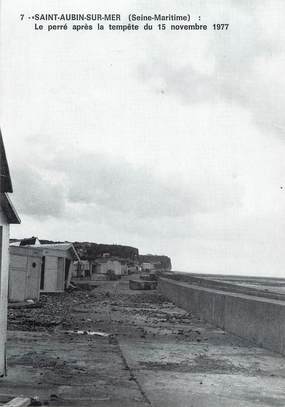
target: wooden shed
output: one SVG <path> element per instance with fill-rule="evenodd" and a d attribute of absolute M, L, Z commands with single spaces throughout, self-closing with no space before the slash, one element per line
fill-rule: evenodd
<path fill-rule="evenodd" d="M 40 283 L 42 259 L 41 253 L 39 253 L 32 248 L 23 246 L 18 247 L 10 246 L 9 285 L 9 302 L 20 302 L 29 299 L 38 300 L 40 293 Z"/>
<path fill-rule="evenodd" d="M 75 260 L 80 261 L 79 257 L 72 243 L 56 243 L 52 244 L 45 244 L 33 247 L 34 251 L 38 253 L 42 259 L 40 278 L 40 292 L 63 292 L 69 285 L 73 272 L 74 262 Z"/>
<path fill-rule="evenodd" d="M 8 291 L 8 281 L 9 259 L 9 224 L 17 224 L 21 222 L 7 194 L 12 192 L 12 185 L 2 137 L 1 132 L 0 131 L 0 376 L 6 375 L 6 349 L 7 327 L 7 313 Z"/>

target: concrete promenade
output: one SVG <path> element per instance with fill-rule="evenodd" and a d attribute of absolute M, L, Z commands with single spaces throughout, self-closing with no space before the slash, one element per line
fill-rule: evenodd
<path fill-rule="evenodd" d="M 104 406 L 157 407 L 283 407 L 285 403 L 285 359 L 278 354 L 255 346 L 249 342 L 204 322 L 194 314 L 176 306 L 156 291 L 141 292 L 129 290 L 127 279 L 116 282 L 98 282 L 92 290 L 80 290 L 73 293 L 55 296 L 47 296 L 41 310 L 11 310 L 9 318 L 8 367 L 8 377 L 0 381 L 0 395 L 37 395 L 51 406 L 63 407 Z M 73 330 L 103 331 L 111 336 L 94 336 L 76 334 Z M 43 325 L 47 317 L 48 322 L 57 319 L 61 324 L 45 329 Z"/>

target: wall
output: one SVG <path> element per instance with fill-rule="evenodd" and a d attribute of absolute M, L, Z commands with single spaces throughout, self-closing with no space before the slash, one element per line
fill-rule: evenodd
<path fill-rule="evenodd" d="M 9 251 L 10 253 L 9 278 L 9 300 L 12 302 L 23 301 L 27 299 L 39 300 L 40 285 L 41 257 L 35 254 L 32 249 L 25 247 L 10 247 Z"/>
<path fill-rule="evenodd" d="M 25 301 L 25 282 L 26 278 L 27 260 L 27 256 L 14 255 L 10 253 L 9 281 L 9 300 L 13 302 L 14 301 Z"/>
<path fill-rule="evenodd" d="M 281 293 L 273 292 L 272 291 L 268 292 L 268 290 L 261 285 L 255 288 L 251 286 L 244 286 L 227 281 L 224 281 L 225 275 L 222 279 L 220 275 L 206 275 L 186 273 L 164 273 L 164 277 L 193 285 L 197 285 L 208 288 L 230 292 L 238 293 L 273 299 L 281 300 L 285 300 L 285 295 Z M 232 276 L 233 281 L 238 281 L 248 279 L 250 277 L 240 277 L 239 275 L 239 280 L 237 277 L 233 278 Z"/>
<path fill-rule="evenodd" d="M 227 331 L 249 340 L 262 347 L 285 354 L 285 302 L 283 301 L 227 292 L 193 285 L 163 278 L 159 278 L 158 288 L 160 292 L 180 307 L 199 316 L 204 320 L 213 324 Z"/>
<path fill-rule="evenodd" d="M 0 376 L 6 375 L 6 348 L 7 326 L 7 313 L 8 291 L 8 279 L 9 257 L 9 227 L 0 207 L 0 232 L 2 232 L 0 238 L 0 251 L 1 249 L 0 258 Z"/>

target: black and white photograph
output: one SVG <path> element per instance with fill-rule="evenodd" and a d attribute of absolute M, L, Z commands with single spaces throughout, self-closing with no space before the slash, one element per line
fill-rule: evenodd
<path fill-rule="evenodd" d="M 278 0 L 0 0 L 0 406 L 103 407 L 285 407 L 285 25 L 285 1 Z"/>

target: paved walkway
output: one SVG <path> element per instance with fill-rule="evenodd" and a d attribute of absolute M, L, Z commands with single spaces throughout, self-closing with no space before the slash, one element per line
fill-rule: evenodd
<path fill-rule="evenodd" d="M 10 332 L 8 350 L 9 376 L 0 382 L 0 395 L 36 395 L 51 405 L 62 406 L 129 406 L 198 407 L 225 406 L 230 407 L 285 406 L 285 359 L 279 355 L 253 346 L 245 341 L 233 336 L 202 322 L 197 318 L 166 301 L 157 292 L 138 292 L 128 290 L 128 281 L 122 280 L 118 282 L 101 282 L 94 290 L 70 294 L 69 300 L 70 319 L 53 329 L 27 332 L 16 330 Z M 111 335 L 106 337 L 69 333 L 77 330 L 100 331 Z"/>

